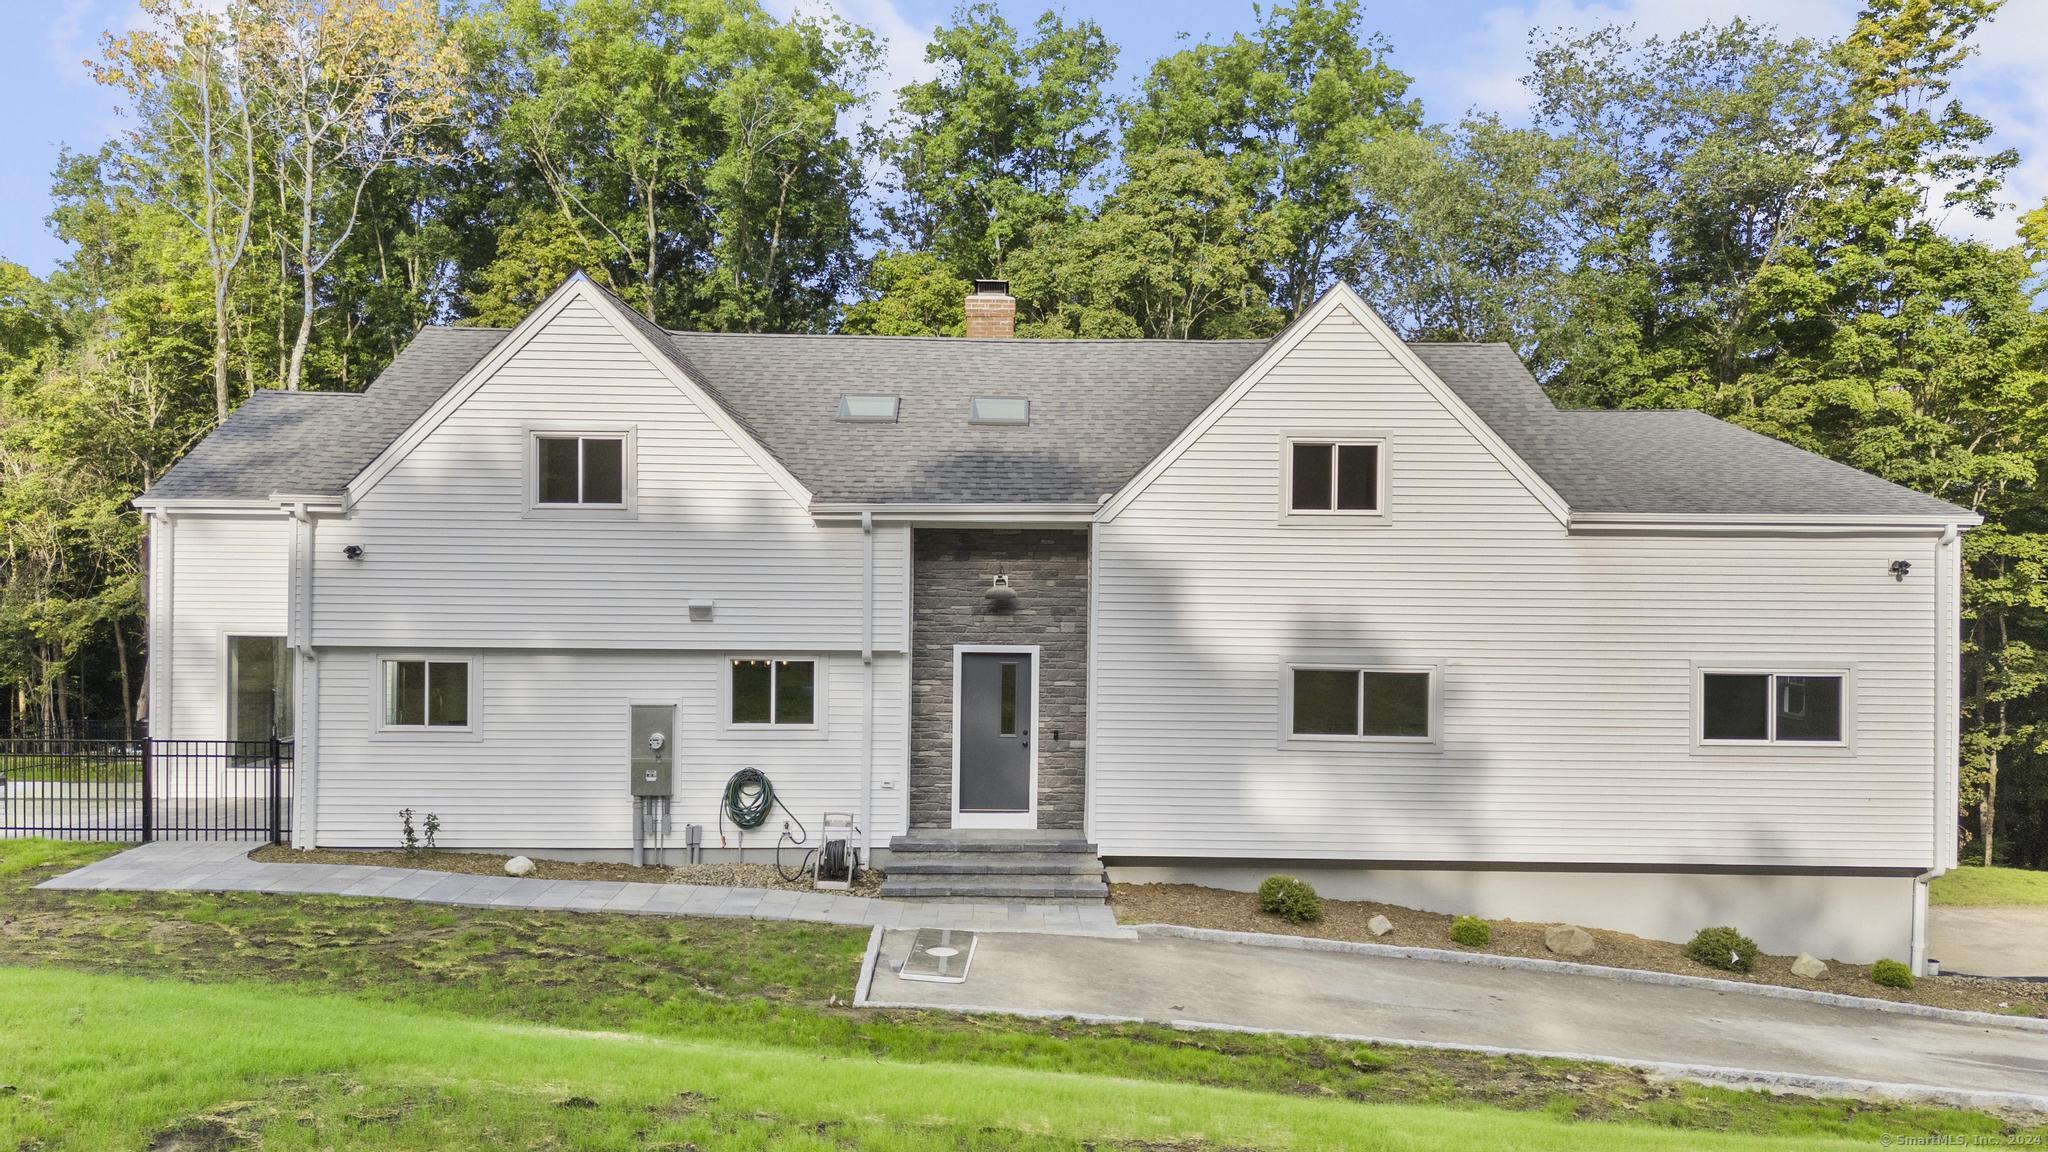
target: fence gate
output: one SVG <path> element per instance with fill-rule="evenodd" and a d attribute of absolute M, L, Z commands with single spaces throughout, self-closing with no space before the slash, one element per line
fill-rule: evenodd
<path fill-rule="evenodd" d="M 283 740 L 232 741 L 29 738 L 0 740 L 0 838 L 42 837 L 75 840 L 134 841 L 171 840 L 239 840 L 283 842 L 290 833 L 293 743 Z"/>

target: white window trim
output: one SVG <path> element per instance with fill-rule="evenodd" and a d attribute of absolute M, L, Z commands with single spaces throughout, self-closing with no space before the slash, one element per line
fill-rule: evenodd
<path fill-rule="evenodd" d="M 1790 661 L 1783 663 L 1757 662 L 1692 664 L 1691 669 L 1691 693 L 1690 740 L 1695 753 L 1752 753 L 1761 749 L 1772 752 L 1853 753 L 1857 691 L 1854 665 L 1817 665 Z M 1707 675 L 1762 675 L 1774 677 L 1767 720 L 1773 738 L 1762 740 L 1739 740 L 1707 739 L 1704 735 L 1704 681 Z M 1776 676 L 1838 677 L 1842 680 L 1841 739 L 1834 741 L 1781 741 L 1776 739 Z"/>
<path fill-rule="evenodd" d="M 718 714 L 721 733 L 727 737 L 766 739 L 823 739 L 828 735 L 830 662 L 826 655 L 806 652 L 727 652 L 720 655 L 718 704 Z M 759 723 L 736 723 L 732 721 L 732 675 L 735 662 L 749 660 L 772 661 L 808 661 L 814 664 L 813 722 L 809 724 Z"/>
<path fill-rule="evenodd" d="M 637 431 L 636 427 L 529 424 L 524 427 L 523 505 L 525 519 L 633 519 L 637 517 Z M 622 502 L 617 504 L 545 503 L 538 500 L 540 441 L 544 438 L 622 439 Z M 579 446 L 579 495 L 580 489 L 581 450 Z"/>
<path fill-rule="evenodd" d="M 1398 752 L 1438 752 L 1443 748 L 1443 704 L 1444 662 L 1438 661 L 1334 661 L 1305 659 L 1282 661 L 1279 666 L 1279 721 L 1276 744 L 1282 750 L 1303 749 Z M 1429 674 L 1429 735 L 1423 737 L 1327 734 L 1297 734 L 1293 732 L 1294 676 L 1295 671 L 1422 673 Z"/>
<path fill-rule="evenodd" d="M 1284 524 L 1385 523 L 1390 520 L 1389 461 L 1391 450 L 1389 438 L 1376 434 L 1348 434 L 1330 431 L 1284 434 L 1279 441 L 1280 473 L 1278 508 L 1280 522 Z M 1338 509 L 1334 507 L 1338 473 L 1333 459 L 1332 480 L 1332 509 L 1293 509 L 1292 504 L 1294 448 L 1298 444 L 1327 444 L 1335 447 L 1352 446 L 1376 447 L 1377 474 L 1375 487 L 1377 507 L 1369 510 Z"/>
<path fill-rule="evenodd" d="M 481 653 L 409 650 L 372 653 L 369 673 L 371 684 L 370 739 L 378 741 L 474 742 L 483 739 L 483 661 Z M 385 664 L 394 661 L 424 661 L 438 663 L 466 663 L 468 670 L 468 723 L 462 726 L 388 725 L 384 719 L 388 712 Z"/>

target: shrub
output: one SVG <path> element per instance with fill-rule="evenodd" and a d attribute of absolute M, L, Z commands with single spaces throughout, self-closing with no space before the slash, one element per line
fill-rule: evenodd
<path fill-rule="evenodd" d="M 1454 919 L 1449 929 L 1449 936 L 1457 944 L 1475 948 L 1488 946 L 1493 938 L 1490 924 L 1474 916 L 1460 916 Z"/>
<path fill-rule="evenodd" d="M 1258 905 L 1261 911 L 1275 915 L 1291 923 L 1304 923 L 1319 920 L 1322 914 L 1322 902 L 1312 886 L 1306 882 L 1292 876 L 1274 875 L 1263 881 L 1258 890 Z"/>
<path fill-rule="evenodd" d="M 1873 982 L 1882 986 L 1899 989 L 1911 989 L 1915 983 L 1915 978 L 1906 964 L 1892 959 L 1881 959 L 1874 963 L 1870 971 L 1870 978 Z"/>
<path fill-rule="evenodd" d="M 1698 963 L 1722 970 L 1748 973 L 1753 970 L 1758 954 L 1756 943 L 1731 926 L 1713 926 L 1700 929 L 1686 947 L 1686 955 Z"/>

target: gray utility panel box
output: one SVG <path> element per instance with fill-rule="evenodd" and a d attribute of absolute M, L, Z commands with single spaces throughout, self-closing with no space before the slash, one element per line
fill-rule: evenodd
<path fill-rule="evenodd" d="M 629 753 L 630 793 L 635 797 L 673 796 L 673 769 L 676 747 L 674 727 L 675 711 L 673 705 L 631 705 L 631 740 Z"/>

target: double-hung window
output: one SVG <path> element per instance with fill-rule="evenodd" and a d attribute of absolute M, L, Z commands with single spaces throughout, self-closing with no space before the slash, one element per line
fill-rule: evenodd
<path fill-rule="evenodd" d="M 383 688 L 383 727 L 388 730 L 454 730 L 471 728 L 471 665 L 469 661 L 414 658 L 385 658 L 382 662 Z"/>
<path fill-rule="evenodd" d="M 1700 673 L 1700 740 L 1709 744 L 1844 744 L 1846 678 L 1841 672 L 1817 673 L 1744 671 L 1707 671 Z"/>
<path fill-rule="evenodd" d="M 1383 511 L 1385 474 L 1384 444 L 1377 441 L 1298 439 L 1287 442 L 1287 513 L 1298 515 L 1377 515 Z"/>
<path fill-rule="evenodd" d="M 809 728 L 817 724 L 817 663 L 809 659 L 737 658 L 729 661 L 729 724 L 736 727 L 785 728 Z"/>
<path fill-rule="evenodd" d="M 1436 670 L 1426 668 L 1315 666 L 1297 666 L 1289 668 L 1289 718 L 1287 738 L 1430 742 L 1436 739 Z"/>
<path fill-rule="evenodd" d="M 541 433 L 535 434 L 533 448 L 533 505 L 543 508 L 625 508 L 628 504 L 629 470 L 627 437 L 621 434 Z"/>

